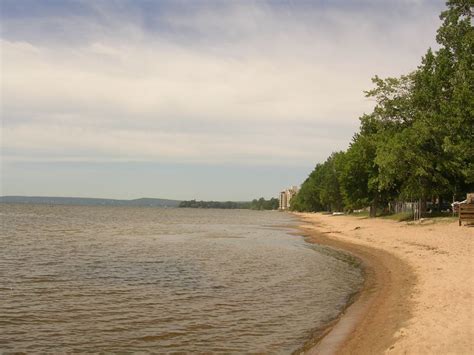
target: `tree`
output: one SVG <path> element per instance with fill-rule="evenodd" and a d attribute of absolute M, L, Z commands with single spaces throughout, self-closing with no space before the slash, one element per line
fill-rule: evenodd
<path fill-rule="evenodd" d="M 290 203 L 290 209 L 296 211 L 312 212 L 321 211 L 324 209 L 320 199 L 320 191 L 321 187 L 320 183 L 321 179 L 322 164 L 317 164 L 314 169 L 303 183 L 299 191 L 292 199 Z"/>
<path fill-rule="evenodd" d="M 339 172 L 340 170 L 339 180 L 343 198 L 346 208 L 350 210 L 357 209 L 370 205 L 371 207 L 371 216 L 375 214 L 378 198 L 378 191 L 377 180 L 378 172 L 374 162 L 376 147 L 375 141 L 371 140 L 369 135 L 365 135 L 357 134 L 354 138 L 349 148 L 344 156 L 339 162 Z"/>
<path fill-rule="evenodd" d="M 454 172 L 452 188 L 455 195 L 464 183 L 466 188 L 473 188 L 474 182 L 474 148 L 472 143 L 474 138 L 474 73 L 473 64 L 474 42 L 474 30 L 472 25 L 473 15 L 473 2 L 468 0 L 451 0 L 447 2 L 448 9 L 442 13 L 440 17 L 444 22 L 437 32 L 437 41 L 441 46 L 436 55 L 435 69 L 432 73 L 438 80 L 442 89 L 437 98 L 441 102 L 440 109 L 442 128 L 446 132 L 442 144 L 443 150 L 450 156 L 451 161 L 447 168 Z"/>
<path fill-rule="evenodd" d="M 317 164 L 315 168 L 302 185 L 300 190 L 296 196 L 291 200 L 291 209 L 299 211 L 341 211 L 344 207 L 343 201 L 340 190 L 339 181 L 338 160 L 342 159 L 344 152 L 333 153 L 323 164 Z"/>
<path fill-rule="evenodd" d="M 361 117 L 360 130 L 354 137 L 348 150 L 344 153 L 334 153 L 322 164 L 318 164 L 306 180 L 294 202 L 294 208 L 304 210 L 335 210 L 343 207 L 350 210 L 370 205 L 373 217 L 377 206 L 384 206 L 391 200 L 398 198 L 424 201 L 438 197 L 439 201 L 448 196 L 459 197 L 474 189 L 474 81 L 473 56 L 474 51 L 473 0 L 448 0 L 446 9 L 440 16 L 443 22 L 437 33 L 437 41 L 440 47 L 435 53 L 429 48 L 416 71 L 396 78 L 382 78 L 375 76 L 372 80 L 374 88 L 365 92 L 366 96 L 376 102 L 372 112 Z"/>

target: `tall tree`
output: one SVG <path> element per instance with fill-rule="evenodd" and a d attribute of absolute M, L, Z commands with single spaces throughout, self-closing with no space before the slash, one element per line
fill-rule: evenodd
<path fill-rule="evenodd" d="M 473 4 L 472 0 L 451 0 L 447 2 L 448 9 L 439 16 L 444 21 L 437 33 L 437 41 L 441 46 L 436 55 L 436 65 L 433 74 L 439 81 L 441 89 L 437 98 L 440 102 L 441 128 L 446 132 L 442 145 L 444 151 L 450 155 L 450 164 L 446 167 L 452 171 L 452 187 L 454 194 L 461 189 L 474 188 L 474 147 L 472 143 L 474 139 L 474 79 L 473 56 L 474 51 Z"/>
<path fill-rule="evenodd" d="M 318 164 L 305 182 L 295 200 L 295 209 L 315 210 L 325 208 L 330 210 L 342 208 L 353 209 L 369 205 L 373 216 L 377 207 L 394 198 L 427 200 L 436 197 L 443 198 L 448 196 L 461 197 L 465 192 L 474 190 L 474 80 L 473 57 L 474 49 L 473 0 L 449 0 L 446 4 L 448 8 L 439 15 L 443 22 L 437 33 L 438 51 L 428 50 L 417 70 L 412 73 L 395 78 L 373 78 L 374 88 L 364 94 L 375 101 L 374 111 L 361 117 L 360 131 L 356 134 L 347 152 L 334 154 L 323 164 Z"/>

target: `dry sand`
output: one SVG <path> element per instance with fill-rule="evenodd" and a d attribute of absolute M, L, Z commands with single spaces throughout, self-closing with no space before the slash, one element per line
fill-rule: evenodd
<path fill-rule="evenodd" d="M 435 223 L 430 219 L 420 223 L 395 222 L 390 220 L 316 214 L 297 214 L 305 223 L 301 227 L 308 240 L 348 251 L 360 258 L 365 263 L 366 281 L 364 289 L 354 303 L 318 345 L 306 352 L 312 354 L 378 354 L 382 353 L 399 354 L 474 354 L 474 267 L 473 245 L 474 241 L 474 227 L 458 227 L 457 221 L 443 221 Z"/>

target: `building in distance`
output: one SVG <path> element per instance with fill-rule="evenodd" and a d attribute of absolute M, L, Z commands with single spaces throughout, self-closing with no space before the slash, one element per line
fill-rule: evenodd
<path fill-rule="evenodd" d="M 289 188 L 280 192 L 279 199 L 279 209 L 282 210 L 288 210 L 290 207 L 290 202 L 293 197 L 297 194 L 298 190 L 298 186 L 293 186 Z"/>

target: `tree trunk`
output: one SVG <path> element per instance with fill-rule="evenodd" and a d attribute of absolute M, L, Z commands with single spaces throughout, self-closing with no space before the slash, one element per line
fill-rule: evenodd
<path fill-rule="evenodd" d="M 424 217 L 426 213 L 427 202 L 425 198 L 422 198 L 420 201 L 420 218 Z"/>
<path fill-rule="evenodd" d="M 376 210 L 377 204 L 375 199 L 374 202 L 373 200 L 370 206 L 369 215 L 371 218 L 375 218 L 376 216 Z"/>

